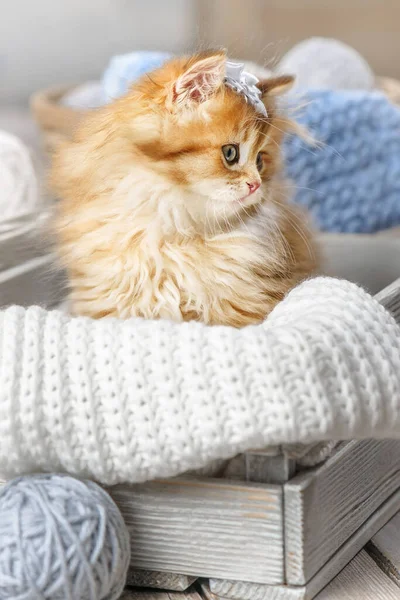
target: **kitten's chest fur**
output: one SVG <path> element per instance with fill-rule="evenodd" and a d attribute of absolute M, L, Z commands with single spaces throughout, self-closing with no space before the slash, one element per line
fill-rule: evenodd
<path fill-rule="evenodd" d="M 209 324 L 240 326 L 261 322 L 292 286 L 309 273 L 312 260 L 310 251 L 287 219 L 283 210 L 279 216 L 282 222 L 271 227 L 266 214 L 251 218 L 228 234 L 205 237 L 201 235 L 162 235 L 152 223 L 131 233 L 125 231 L 122 223 L 103 224 L 80 240 L 79 246 L 70 247 L 69 276 L 72 290 L 71 303 L 74 312 L 97 318 L 107 316 L 126 318 L 137 316 L 148 318 L 167 318 L 177 321 L 196 319 Z"/>

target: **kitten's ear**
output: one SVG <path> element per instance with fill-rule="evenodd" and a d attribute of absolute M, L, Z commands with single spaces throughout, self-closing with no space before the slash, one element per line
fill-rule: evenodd
<path fill-rule="evenodd" d="M 295 77 L 291 75 L 279 75 L 281 76 L 272 77 L 262 81 L 258 82 L 257 87 L 262 91 L 262 97 L 271 96 L 277 96 L 282 95 L 289 91 L 293 86 L 295 81 Z"/>
<path fill-rule="evenodd" d="M 226 64 L 226 56 L 225 52 L 221 51 L 206 55 L 201 55 L 192 59 L 191 63 L 182 75 L 178 78 L 173 87 L 173 103 L 182 105 L 186 103 L 195 102 L 199 103 L 204 101 L 210 97 L 222 84 L 224 79 Z"/>

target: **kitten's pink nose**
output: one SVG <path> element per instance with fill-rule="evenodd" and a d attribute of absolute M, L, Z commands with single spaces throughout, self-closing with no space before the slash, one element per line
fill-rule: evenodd
<path fill-rule="evenodd" d="M 247 184 L 249 188 L 249 195 L 250 195 L 257 191 L 259 188 L 261 184 L 257 181 L 253 181 L 255 182 L 247 182 Z"/>

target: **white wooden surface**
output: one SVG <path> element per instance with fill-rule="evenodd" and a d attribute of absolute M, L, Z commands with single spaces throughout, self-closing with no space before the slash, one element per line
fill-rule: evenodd
<path fill-rule="evenodd" d="M 291 585 L 305 585 L 328 561 L 339 549 L 400 486 L 400 441 L 367 441 L 350 442 L 340 446 L 331 458 L 321 466 L 306 473 L 298 475 L 284 486 L 286 582 Z"/>
<path fill-rule="evenodd" d="M 397 322 L 400 322 L 400 295 L 399 291 L 400 285 L 400 279 L 398 279 L 376 295 L 375 298 L 389 310 Z"/>
<path fill-rule="evenodd" d="M 308 595 L 303 588 L 276 586 L 252 585 L 252 594 L 249 595 L 244 583 L 241 587 L 240 582 L 232 582 L 238 594 L 242 591 L 242 595 L 230 596 L 246 600 L 400 600 L 400 587 L 387 576 L 365 550 L 361 550 L 345 567 L 318 595 Z M 220 593 L 216 595 L 216 590 L 209 586 L 208 581 L 204 580 L 186 592 L 180 593 L 151 592 L 138 590 L 133 590 L 125 594 L 121 600 L 217 600 L 224 597 L 222 591 L 230 591 L 228 587 L 220 588 Z M 268 593 L 264 594 L 267 588 Z"/>
<path fill-rule="evenodd" d="M 400 600 L 400 588 L 388 577 L 384 574 L 370 556 L 363 549 L 343 570 L 314 600 Z"/>
<path fill-rule="evenodd" d="M 248 584 L 244 582 L 224 581 L 221 586 L 215 586 L 215 580 L 210 580 L 210 583 L 201 583 L 203 594 L 207 600 L 215 600 L 229 598 L 233 598 L 237 600 L 306 600 L 305 592 L 305 588 L 301 587 L 281 586 L 280 585 L 272 586 L 261 584 Z"/>
<path fill-rule="evenodd" d="M 197 578 L 192 576 L 174 573 L 168 573 L 138 569 L 131 569 L 128 574 L 127 581 L 127 585 L 148 588 L 155 588 L 173 591 L 184 591 L 190 587 Z"/>
<path fill-rule="evenodd" d="M 369 553 L 374 559 L 383 571 L 400 586 L 400 511 L 379 531 L 374 536 L 366 548 Z"/>
<path fill-rule="evenodd" d="M 214 598 L 228 598 L 234 600 L 310 600 L 305 587 L 301 586 L 286 586 L 278 585 L 274 586 L 236 581 L 210 579 L 209 583 L 210 591 L 215 594 Z"/>
<path fill-rule="evenodd" d="M 400 508 L 400 489 L 377 510 L 368 519 L 339 549 L 334 555 L 305 586 L 305 600 L 310 600 L 334 578 L 352 559 L 365 545 L 374 534 L 381 529 L 384 524 L 387 523 Z"/>
<path fill-rule="evenodd" d="M 196 576 L 235 579 L 265 583 L 283 583 L 284 570 L 283 555 L 282 490 L 280 486 L 237 482 L 213 479 L 178 478 L 135 486 L 117 486 L 109 490 L 120 508 L 131 535 L 132 545 L 132 567 L 157 571 L 181 573 Z"/>
<path fill-rule="evenodd" d="M 54 257 L 50 255 L 37 257 L 22 264 L 0 272 L 0 307 L 5 307 L 13 304 L 17 304 L 25 306 L 34 305 L 39 305 L 48 307 L 52 307 L 56 305 L 61 301 L 65 294 L 65 287 L 62 274 L 54 269 Z"/>
<path fill-rule="evenodd" d="M 375 533 L 379 531 L 400 509 L 400 490 L 398 490 L 344 543 L 334 555 L 305 586 L 294 586 L 280 585 L 272 586 L 239 581 L 215 579 L 211 578 L 209 582 L 211 591 L 221 597 L 236 600 L 312 600 L 354 557 L 365 545 Z M 400 540 L 400 534 L 396 538 Z"/>
<path fill-rule="evenodd" d="M 192 588 L 185 592 L 177 592 L 163 591 L 149 590 L 127 589 L 120 600 L 204 600 L 204 596 L 202 596 L 196 588 Z"/>

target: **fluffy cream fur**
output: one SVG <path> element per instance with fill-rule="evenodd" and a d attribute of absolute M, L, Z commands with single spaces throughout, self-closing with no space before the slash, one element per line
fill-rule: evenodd
<path fill-rule="evenodd" d="M 290 288 L 315 270 L 315 253 L 312 241 L 302 216 L 285 202 L 285 187 L 280 178 L 280 144 L 283 133 L 291 122 L 277 110 L 274 97 L 290 83 L 290 78 L 277 78 L 261 83 L 269 118 L 261 117 L 245 99 L 223 85 L 225 54 L 217 52 L 172 61 L 136 84 L 126 96 L 98 112 L 79 128 L 73 140 L 62 147 L 55 158 L 52 181 L 61 198 L 55 226 L 60 257 L 70 277 L 72 312 L 98 318 L 108 316 L 127 318 L 133 316 L 179 320 L 197 319 L 207 323 L 240 326 L 261 321 Z M 235 164 L 227 165 L 221 148 L 233 143 L 239 150 L 239 159 Z M 249 194 L 249 184 L 262 184 L 259 190 Z"/>

